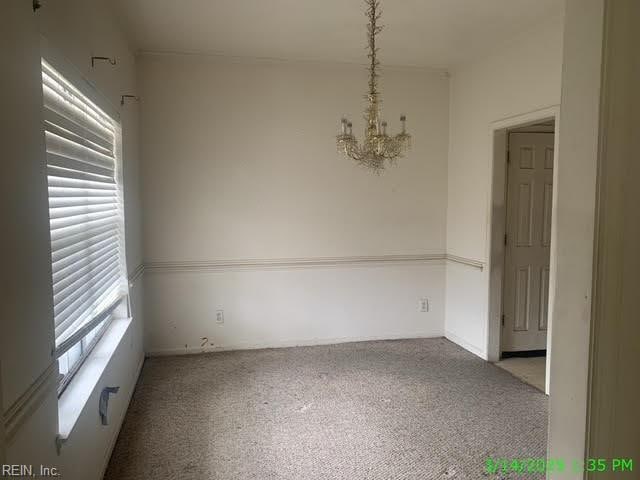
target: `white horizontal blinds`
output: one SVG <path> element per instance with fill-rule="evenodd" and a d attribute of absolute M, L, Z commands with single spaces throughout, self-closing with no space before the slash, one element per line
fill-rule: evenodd
<path fill-rule="evenodd" d="M 75 340 L 67 341 L 112 305 L 125 291 L 125 272 L 123 258 L 123 227 L 122 198 L 119 184 L 116 157 L 120 126 L 43 60 L 42 65 L 44 108 L 44 124 L 46 143 L 52 261 L 56 347 L 73 344 Z"/>

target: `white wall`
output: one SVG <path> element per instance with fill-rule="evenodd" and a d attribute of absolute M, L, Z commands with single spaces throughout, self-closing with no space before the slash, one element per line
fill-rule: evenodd
<path fill-rule="evenodd" d="M 228 270 L 206 273 L 150 273 L 147 278 L 147 316 L 152 321 L 146 337 L 149 353 L 154 354 L 188 353 L 214 349 L 234 349 L 331 343 L 343 341 L 442 336 L 444 264 L 426 265 L 398 265 L 270 269 Z M 419 313 L 418 298 L 429 295 L 431 306 L 430 313 Z M 215 323 L 216 309 L 224 309 L 225 322 L 222 326 Z M 202 349 L 202 336 L 209 340 Z"/>
<path fill-rule="evenodd" d="M 192 349 L 208 336 L 218 346 L 263 346 L 383 337 L 443 335 L 443 267 L 440 262 L 407 261 L 379 266 L 380 256 L 445 254 L 445 230 L 448 82 L 442 72 L 408 68 L 384 69 L 382 83 L 386 112 L 391 128 L 398 129 L 400 113 L 406 113 L 415 141 L 414 150 L 395 167 L 377 177 L 336 153 L 335 139 L 341 115 L 349 115 L 358 133 L 363 129 L 362 116 L 367 77 L 364 67 L 352 65 L 239 60 L 197 56 L 143 55 L 139 62 L 142 102 L 142 121 L 145 263 L 152 267 L 147 276 L 147 349 L 152 352 Z M 171 274 L 161 263 L 249 261 L 254 265 L 239 272 L 229 268 L 205 274 L 190 272 Z M 312 267 L 298 270 L 294 261 L 276 270 L 262 266 L 265 260 L 282 259 L 315 260 L 329 257 L 328 266 L 340 263 L 340 268 Z M 432 305 L 430 313 L 418 313 L 418 297 L 429 297 Z M 365 267 L 341 264 L 358 256 L 372 257 Z M 225 326 L 214 324 L 215 309 L 225 309 Z"/>
<path fill-rule="evenodd" d="M 127 399 L 134 386 L 136 370 L 142 359 L 142 317 L 141 282 L 132 287 L 134 320 L 123 342 L 127 352 L 108 365 L 96 389 L 101 389 L 105 382 L 121 385 L 120 397 L 110 412 L 112 425 L 109 429 L 100 429 L 96 402 L 88 403 L 82 412 L 76 429 L 58 457 L 55 446 L 58 424 L 57 398 L 55 388 L 57 367 L 52 369 L 53 323 L 44 138 L 42 127 L 42 105 L 40 59 L 41 34 L 51 47 L 59 52 L 105 95 L 109 102 L 119 108 L 120 94 L 136 92 L 134 60 L 107 3 L 100 0 L 67 0 L 43 3 L 43 7 L 34 13 L 29 2 L 1 2 L 0 9 L 2 40 L 3 82 L 2 137 L 3 151 L 2 218 L 7 219 L 12 230 L 1 250 L 8 256 L 3 259 L 1 360 L 2 370 L 2 413 L 12 430 L 6 446 L 6 462 L 11 463 L 58 465 L 67 479 L 100 479 L 104 462 L 124 414 Z M 137 105 L 120 108 L 123 130 L 123 144 L 128 268 L 131 273 L 141 262 L 141 237 L 139 223 L 137 148 Z M 98 65 L 92 70 L 90 59 L 92 55 L 116 56 L 118 61 L 117 67 Z M 83 445 L 92 447 L 90 451 L 81 450 Z"/>
<path fill-rule="evenodd" d="M 17 463 L 36 461 L 48 464 L 58 461 L 53 448 L 57 427 L 57 413 L 54 393 L 48 395 L 28 422 L 16 434 L 8 418 L 9 410 L 48 368 L 52 361 L 53 333 L 53 310 L 49 246 L 47 189 L 44 162 L 44 139 L 41 123 L 42 99 L 38 33 L 30 6 L 23 2 L 3 2 L 0 6 L 0 49 L 3 66 L 1 79 L 2 103 L 2 160 L 3 170 L 0 189 L 2 217 L 10 229 L 10 234 L 4 235 L 1 245 L 2 259 L 1 318 L 0 351 L 3 431 L 12 435 L 6 440 L 4 462 Z M 32 439 L 27 437 L 35 428 L 38 436 Z"/>
<path fill-rule="evenodd" d="M 567 4 L 565 29 L 559 158 L 557 173 L 556 238 L 557 254 L 555 299 L 551 306 L 553 315 L 551 370 L 548 458 L 583 459 L 585 454 L 587 420 L 589 353 L 590 343 L 597 161 L 599 148 L 600 108 L 604 0 L 569 0 Z M 582 474 L 558 474 L 552 478 L 583 478 Z"/>
<path fill-rule="evenodd" d="M 44 169 L 44 138 L 40 124 L 42 104 L 38 32 L 29 8 L 19 7 L 13 2 L 4 2 L 2 6 L 2 59 L 9 64 L 3 68 L 2 83 L 3 100 L 2 119 L 3 167 L 7 169 L 2 175 L 2 216 L 13 229 L 3 240 L 2 295 L 2 361 L 3 401 L 5 409 L 13 404 L 52 361 L 51 352 L 53 345 L 53 303 L 51 283 L 48 206 L 46 176 Z M 13 45 L 22 45 L 20 50 Z"/>
<path fill-rule="evenodd" d="M 495 50 L 491 55 L 457 67 L 451 71 L 447 216 L 447 253 L 488 263 L 489 254 L 492 166 L 491 149 L 493 137 L 490 131 L 490 124 L 507 118 L 560 104 L 563 18 L 550 20 Z M 449 262 L 446 273 L 446 317 L 445 328 L 447 337 L 482 357 L 487 358 L 488 301 L 489 269 L 481 271 Z"/>

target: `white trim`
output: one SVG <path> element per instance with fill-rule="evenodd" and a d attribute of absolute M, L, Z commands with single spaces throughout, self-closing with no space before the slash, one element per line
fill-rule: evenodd
<path fill-rule="evenodd" d="M 10 444 L 13 437 L 25 420 L 27 420 L 32 413 L 40 407 L 50 391 L 55 391 L 57 384 L 57 379 L 58 367 L 57 362 L 52 362 L 43 372 L 4 413 L 3 422 L 7 444 Z"/>
<path fill-rule="evenodd" d="M 446 254 L 447 261 L 449 261 L 460 264 L 465 265 L 472 267 L 477 268 L 482 271 L 484 268 L 486 262 L 478 260 L 473 259 L 450 254 Z"/>
<path fill-rule="evenodd" d="M 130 289 L 140 278 L 141 278 L 144 273 L 145 267 L 145 265 L 141 263 L 137 266 L 129 276 L 128 279 Z"/>
<path fill-rule="evenodd" d="M 434 253 L 436 254 L 406 255 L 360 256 L 342 257 L 318 257 L 271 259 L 239 259 L 204 261 L 149 262 L 144 264 L 140 264 L 129 277 L 129 283 L 131 287 L 145 273 L 209 272 L 223 270 L 248 270 L 306 268 L 319 268 L 349 266 L 358 266 L 395 265 L 411 263 L 439 263 L 448 261 L 476 268 L 482 271 L 485 267 L 485 261 L 444 253 Z"/>
<path fill-rule="evenodd" d="M 206 272 L 222 270 L 251 269 L 275 269 L 306 268 L 319 268 L 363 265 L 364 266 L 409 264 L 414 263 L 418 264 L 431 263 L 443 263 L 447 258 L 446 253 L 432 253 L 434 254 L 366 256 L 290 258 L 280 259 L 240 259 L 204 261 L 147 262 L 144 267 L 145 273 L 197 272 Z"/>
<path fill-rule="evenodd" d="M 433 338 L 442 338 L 442 335 L 430 335 L 417 332 L 412 335 L 361 336 L 353 337 L 343 337 L 324 339 L 290 340 L 258 343 L 244 342 L 205 348 L 195 347 L 152 350 L 147 352 L 147 357 L 164 356 L 189 355 L 216 352 L 242 350 L 248 350 L 272 348 L 282 348 L 304 346 L 313 346 L 372 341 Z"/>
<path fill-rule="evenodd" d="M 367 62 L 353 61 L 327 60 L 312 60 L 300 58 L 293 58 L 289 59 L 277 57 L 269 57 L 229 55 L 212 52 L 193 50 L 140 50 L 135 54 L 139 57 L 172 57 L 176 59 L 188 59 L 193 58 L 202 62 L 202 60 L 214 63 L 222 63 L 260 65 L 277 65 L 281 64 L 288 65 L 329 66 L 352 66 L 357 67 L 368 66 Z M 385 71 L 424 71 L 422 72 L 442 75 L 448 78 L 450 73 L 448 68 L 442 68 L 425 65 L 413 65 L 409 64 L 403 65 L 385 63 Z"/>
<path fill-rule="evenodd" d="M 444 261 L 456 263 L 483 270 L 486 262 L 472 258 L 463 257 L 447 253 L 434 253 L 419 255 L 385 255 L 362 257 L 316 257 L 294 258 L 258 259 L 244 259 L 197 261 L 151 262 L 138 265 L 129 278 L 129 287 L 133 286 L 144 273 L 208 272 L 222 270 L 249 270 L 301 268 L 319 268 L 364 265 L 394 265 L 410 263 L 440 263 Z"/>
<path fill-rule="evenodd" d="M 490 132 L 507 128 L 524 127 L 534 123 L 538 123 L 542 120 L 559 117 L 559 113 L 560 105 L 556 104 L 537 109 L 521 114 L 509 116 L 490 123 Z M 557 122 L 556 124 L 556 133 L 557 131 Z"/>
<path fill-rule="evenodd" d="M 476 355 L 484 360 L 488 360 L 486 352 L 480 348 L 468 342 L 457 335 L 449 331 L 445 331 L 445 338 L 469 351 Z"/>
<path fill-rule="evenodd" d="M 497 183 L 501 177 L 496 175 L 499 169 L 504 169 L 506 160 L 505 152 L 496 150 L 496 137 L 500 131 L 516 127 L 522 127 L 548 119 L 554 119 L 555 123 L 554 152 L 553 194 L 552 203 L 552 219 L 549 290 L 549 306 L 553 305 L 555 295 L 556 275 L 556 229 L 557 213 L 557 179 L 559 151 L 560 113 L 560 105 L 554 105 L 538 109 L 519 115 L 512 116 L 493 122 L 489 124 L 490 145 L 489 168 L 491 175 L 491 185 L 488 203 L 487 253 L 489 274 L 488 305 L 486 332 L 486 354 L 488 360 L 494 362 L 500 360 L 501 350 L 502 281 L 504 254 L 503 239 L 505 231 L 504 218 L 497 218 L 494 209 L 495 196 L 506 190 L 506 178 Z M 548 309 L 547 347 L 545 384 L 545 393 L 550 394 L 550 369 L 552 325 L 552 308 Z"/>

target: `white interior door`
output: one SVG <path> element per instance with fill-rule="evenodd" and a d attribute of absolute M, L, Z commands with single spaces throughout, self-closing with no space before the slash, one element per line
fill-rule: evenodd
<path fill-rule="evenodd" d="M 502 351 L 542 350 L 546 348 L 547 323 L 548 313 L 549 270 L 553 181 L 554 133 L 509 133 L 509 155 L 507 179 L 507 210 L 505 248 L 505 267 L 503 307 Z"/>

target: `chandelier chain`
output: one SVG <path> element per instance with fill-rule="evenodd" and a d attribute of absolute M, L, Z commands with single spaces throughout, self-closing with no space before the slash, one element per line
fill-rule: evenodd
<path fill-rule="evenodd" d="M 379 64 L 377 57 L 378 50 L 376 46 L 376 36 L 384 27 L 376 25 L 381 16 L 380 5 L 379 0 L 365 0 L 365 1 L 369 8 L 367 10 L 366 15 L 369 19 L 369 23 L 367 27 L 367 33 L 370 64 L 369 71 L 370 75 L 369 84 L 369 95 L 377 95 L 377 79 L 379 75 L 377 71 Z"/>

